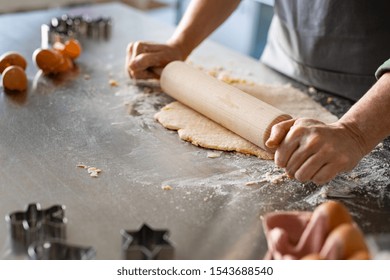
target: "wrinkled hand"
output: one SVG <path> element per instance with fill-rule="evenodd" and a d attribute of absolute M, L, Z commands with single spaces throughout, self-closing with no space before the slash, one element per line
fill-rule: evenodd
<path fill-rule="evenodd" d="M 267 147 L 274 149 L 276 148 L 275 157 L 275 164 L 285 169 L 288 175 L 302 182 L 306 182 L 311 181 L 319 185 L 326 183 L 335 177 L 338 173 L 350 170 L 355 167 L 364 155 L 362 139 L 357 129 L 348 125 L 338 122 L 328 125 L 316 120 L 303 118 L 288 120 L 280 123 L 273 126 L 270 137 L 266 143 Z"/>
<path fill-rule="evenodd" d="M 159 44 L 149 43 L 137 41 L 129 44 L 127 48 L 126 63 L 126 69 L 131 77 L 135 79 L 154 79 L 159 78 L 158 70 L 162 68 L 172 61 L 177 60 L 184 60 L 185 58 L 180 49 L 180 48 L 174 45 L 164 44 Z"/>

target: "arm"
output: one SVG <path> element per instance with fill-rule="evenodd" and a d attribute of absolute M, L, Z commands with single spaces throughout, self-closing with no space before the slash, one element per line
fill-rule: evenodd
<path fill-rule="evenodd" d="M 166 44 L 154 44 L 142 42 L 129 43 L 127 50 L 126 67 L 131 77 L 139 79 L 158 78 L 159 75 L 150 70 L 153 68 L 161 68 L 170 62 L 176 60 L 185 60 L 195 48 L 217 28 L 223 23 L 236 8 L 240 2 L 239 0 L 192 0 L 186 12 L 172 36 Z"/>
<path fill-rule="evenodd" d="M 186 12 L 170 40 L 169 39 L 168 44 L 174 45 L 179 47 L 186 58 L 191 52 L 194 49 L 226 20 L 233 12 L 241 1 L 237 0 L 193 0 L 190 4 Z"/>
<path fill-rule="evenodd" d="M 344 125 L 353 129 L 361 135 L 361 139 L 362 151 L 366 154 L 370 152 L 374 147 L 386 137 L 390 135 L 390 72 L 389 72 L 382 75 L 382 76 L 378 81 L 340 120 Z"/>
<path fill-rule="evenodd" d="M 279 166 L 285 168 L 288 175 L 303 182 L 312 181 L 317 184 L 322 184 L 334 178 L 338 173 L 351 170 L 368 153 L 381 141 L 390 134 L 390 73 L 385 73 L 369 91 L 337 122 L 327 125 L 318 121 L 307 119 L 290 120 L 276 125 L 272 128 L 271 136 L 266 144 L 272 148 L 277 148 L 275 155 L 275 163 Z"/>

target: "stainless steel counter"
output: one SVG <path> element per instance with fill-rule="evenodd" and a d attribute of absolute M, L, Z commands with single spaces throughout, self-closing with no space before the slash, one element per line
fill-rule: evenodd
<path fill-rule="evenodd" d="M 98 259 L 121 259 L 121 229 L 136 230 L 144 223 L 156 229 L 169 229 L 176 259 L 261 259 L 267 248 L 262 230 L 260 215 L 275 210 L 310 210 L 328 198 L 336 198 L 344 202 L 367 235 L 390 232 L 390 201 L 389 146 L 386 142 L 369 155 L 353 172 L 342 175 L 329 184 L 321 187 L 290 181 L 277 184 L 263 182 L 251 187 L 244 183 L 264 178 L 266 173 L 277 174 L 272 161 L 265 161 L 252 157 L 225 152 L 218 158 L 207 158 L 207 151 L 181 141 L 174 132 L 167 131 L 154 121 L 153 114 L 171 99 L 151 86 L 135 86 L 124 71 L 125 48 L 128 42 L 137 40 L 164 41 L 169 37 L 173 29 L 121 4 L 100 5 L 5 15 L 0 15 L 0 53 L 10 50 L 21 52 L 28 60 L 29 91 L 25 94 L 7 94 L 0 91 L 0 217 L 24 209 L 29 203 L 38 202 L 45 208 L 55 204 L 66 205 L 67 229 L 67 241 L 72 244 L 95 247 Z M 31 61 L 32 52 L 40 46 L 40 25 L 63 13 L 110 16 L 114 20 L 111 40 L 83 40 L 84 51 L 77 61 L 77 70 L 57 78 L 41 76 Z M 231 70 L 231 75 L 261 82 L 280 84 L 292 82 L 255 61 L 210 42 L 205 42 L 190 58 L 193 63 L 207 68 L 220 67 Z M 25 259 L 26 255 L 12 252 L 7 224 L 4 219 L 0 223 L 0 259 Z M 325 94 L 315 94 L 314 98 L 320 101 L 336 113 L 341 114 L 350 105 L 347 101 L 335 98 L 328 105 Z M 104 170 L 97 178 L 91 178 L 86 170 L 76 167 L 80 163 Z M 118 82 L 118 87 L 109 86 L 110 78 Z M 162 190 L 163 185 L 171 185 L 173 190 Z"/>

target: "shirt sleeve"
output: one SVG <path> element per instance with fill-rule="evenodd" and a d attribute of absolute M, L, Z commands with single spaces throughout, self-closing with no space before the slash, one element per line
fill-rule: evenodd
<path fill-rule="evenodd" d="M 384 73 L 389 72 L 390 72 L 390 59 L 386 61 L 377 69 L 377 71 L 375 73 L 376 78 L 379 79 Z"/>

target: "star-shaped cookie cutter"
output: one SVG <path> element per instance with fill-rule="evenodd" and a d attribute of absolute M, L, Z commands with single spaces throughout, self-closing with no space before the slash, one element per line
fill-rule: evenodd
<path fill-rule="evenodd" d="M 68 244 L 63 240 L 54 240 L 40 241 L 35 242 L 29 246 L 28 250 L 28 254 L 30 259 L 37 260 L 90 260 L 95 259 L 96 255 L 96 250 L 92 247 L 84 247 L 73 245 Z"/>
<path fill-rule="evenodd" d="M 173 259 L 174 255 L 174 248 L 171 244 L 168 239 L 169 230 L 155 230 L 151 228 L 146 224 L 143 224 L 141 228 L 137 231 L 121 230 L 122 240 L 122 254 L 124 259 L 133 260 L 169 260 Z"/>
<path fill-rule="evenodd" d="M 61 205 L 54 205 L 46 209 L 42 210 L 40 204 L 36 203 L 28 204 L 26 211 L 22 211 L 14 212 L 6 216 L 5 218 L 9 225 L 10 233 L 14 249 L 19 249 L 26 250 L 30 244 L 36 241 L 46 240 L 51 238 L 66 239 L 66 227 L 67 221 L 65 217 L 65 206 Z"/>

